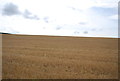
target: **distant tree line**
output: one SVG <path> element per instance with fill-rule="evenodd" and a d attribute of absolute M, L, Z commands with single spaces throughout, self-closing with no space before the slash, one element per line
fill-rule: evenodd
<path fill-rule="evenodd" d="M 0 32 L 0 34 L 9 34 L 11 33 Z"/>

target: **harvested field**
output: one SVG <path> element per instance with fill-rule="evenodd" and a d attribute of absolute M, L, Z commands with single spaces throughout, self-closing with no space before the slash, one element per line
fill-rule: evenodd
<path fill-rule="evenodd" d="M 3 71 L 2 73 L 3 79 L 117 79 L 118 77 L 118 39 L 116 38 L 102 38 L 82 37 L 67 37 L 47 36 L 43 36 L 37 35 L 39 36 L 29 35 L 19 35 L 3 34 L 3 49 L 2 66 Z"/>

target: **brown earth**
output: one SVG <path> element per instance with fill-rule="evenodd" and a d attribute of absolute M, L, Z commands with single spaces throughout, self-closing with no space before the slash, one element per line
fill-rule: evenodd
<path fill-rule="evenodd" d="M 20 35 L 11 35 L 3 34 L 2 36 L 3 40 L 2 42 L 3 46 L 2 61 L 2 71 L 3 69 L 2 74 L 3 79 L 117 79 L 118 77 L 118 39 L 116 38 L 105 38 L 75 37 L 62 37 L 52 36 L 48 36 Z"/>

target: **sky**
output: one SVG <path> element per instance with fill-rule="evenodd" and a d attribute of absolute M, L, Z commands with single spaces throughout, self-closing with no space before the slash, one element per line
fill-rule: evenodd
<path fill-rule="evenodd" d="M 118 4 L 119 0 L 0 0 L 0 32 L 4 32 L 16 34 L 38 35 L 49 35 L 62 36 L 66 36 L 93 37 L 112 37 L 117 38 L 118 36 Z"/>

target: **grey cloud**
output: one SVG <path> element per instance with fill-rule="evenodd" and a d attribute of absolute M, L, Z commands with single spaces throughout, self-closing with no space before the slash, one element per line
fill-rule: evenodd
<path fill-rule="evenodd" d="M 39 16 L 38 18 L 37 15 L 33 15 L 32 13 L 27 10 L 25 10 L 23 14 L 22 14 L 24 18 L 31 19 L 39 20 Z"/>
<path fill-rule="evenodd" d="M 79 32 L 77 31 L 75 31 L 74 34 L 79 34 Z"/>
<path fill-rule="evenodd" d="M 16 5 L 12 3 L 7 3 L 2 10 L 2 15 L 8 16 L 19 15 L 23 16 L 24 18 L 29 19 L 39 20 L 39 17 L 37 15 L 33 15 L 32 13 L 27 10 L 24 11 L 24 13 L 20 12 L 20 11 L 17 5 Z"/>
<path fill-rule="evenodd" d="M 46 27 L 43 27 L 43 29 L 46 29 Z"/>
<path fill-rule="evenodd" d="M 9 3 L 5 5 L 2 11 L 2 15 L 11 16 L 16 15 L 20 15 L 21 13 L 18 8 L 18 6 L 17 6 L 12 3 Z"/>
<path fill-rule="evenodd" d="M 49 17 L 44 17 L 43 20 L 47 23 L 49 23 Z"/>
<path fill-rule="evenodd" d="M 80 11 L 81 13 L 82 10 L 78 8 L 72 7 L 67 7 L 69 8 L 76 11 Z"/>
<path fill-rule="evenodd" d="M 88 23 L 82 22 L 78 23 L 81 25 L 86 25 Z"/>
<path fill-rule="evenodd" d="M 87 34 L 88 34 L 88 31 L 85 31 L 82 33 Z"/>
<path fill-rule="evenodd" d="M 72 9 L 72 10 L 76 10 L 76 8 L 72 7 L 68 7 Z"/>
<path fill-rule="evenodd" d="M 59 26 L 55 28 L 57 29 L 55 30 L 59 30 L 63 27 Z"/>
<path fill-rule="evenodd" d="M 95 31 L 97 30 L 93 28 L 92 30 L 91 28 L 91 31 Z"/>

